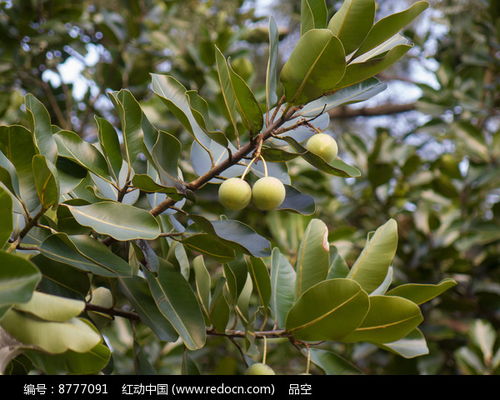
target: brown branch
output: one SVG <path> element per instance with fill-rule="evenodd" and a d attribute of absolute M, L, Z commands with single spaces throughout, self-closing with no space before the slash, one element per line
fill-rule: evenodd
<path fill-rule="evenodd" d="M 114 317 L 116 316 L 125 318 L 130 320 L 137 321 L 141 321 L 140 315 L 131 311 L 127 311 L 115 308 L 109 308 L 96 305 L 87 302 L 85 306 L 85 311 L 90 311 L 105 314 Z M 282 329 L 281 330 L 259 331 L 249 333 L 258 339 L 267 338 L 287 338 L 291 336 L 286 330 Z M 207 335 L 226 337 L 230 339 L 239 338 L 244 338 L 248 335 L 246 332 L 238 330 L 228 330 L 224 332 L 218 332 L 213 329 L 207 329 L 206 331 Z"/>
<path fill-rule="evenodd" d="M 250 332 L 251 335 L 258 339 L 269 338 L 287 338 L 291 336 L 290 333 L 283 329 L 281 330 L 260 331 Z M 218 332 L 213 329 L 208 329 L 206 334 L 213 336 L 219 336 L 231 338 L 244 338 L 248 335 L 246 332 L 237 330 L 227 330 L 224 332 Z"/>
<path fill-rule="evenodd" d="M 334 109 L 329 112 L 330 117 L 340 119 L 346 119 L 358 117 L 370 117 L 377 116 L 390 115 L 402 113 L 416 110 L 416 103 L 408 103 L 406 104 L 387 104 L 379 106 L 360 108 L 355 109 L 353 108 L 342 107 Z"/>
<path fill-rule="evenodd" d="M 274 135 L 278 130 L 278 128 L 286 122 L 297 109 L 293 107 L 283 114 L 280 118 L 273 122 L 269 127 L 246 144 L 238 149 L 234 154 L 212 168 L 205 174 L 186 184 L 187 189 L 194 191 L 198 190 L 215 177 L 221 175 L 222 172 L 239 162 L 257 148 L 259 142 L 264 141 Z M 157 206 L 150 210 L 150 213 L 155 217 L 174 205 L 177 202 L 169 197 Z"/>
<path fill-rule="evenodd" d="M 28 220 L 25 226 L 21 231 L 18 236 L 19 240 L 23 239 L 34 226 L 37 225 L 39 219 L 44 215 L 47 210 L 43 206 L 40 211 L 33 217 L 28 216 Z"/>
<path fill-rule="evenodd" d="M 88 303 L 86 303 L 85 308 L 86 311 L 92 311 L 102 313 L 113 317 L 116 316 L 122 317 L 131 320 L 140 321 L 140 316 L 136 313 L 114 308 L 109 308 L 96 305 Z"/>

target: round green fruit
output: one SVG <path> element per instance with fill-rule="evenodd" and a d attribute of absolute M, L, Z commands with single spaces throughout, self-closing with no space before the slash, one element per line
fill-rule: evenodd
<path fill-rule="evenodd" d="M 286 193 L 285 187 L 281 181 L 274 177 L 268 177 L 270 176 L 261 178 L 253 185 L 252 194 L 253 201 L 257 208 L 267 211 L 275 209 L 281 205 L 285 199 Z"/>
<path fill-rule="evenodd" d="M 113 296 L 111 292 L 108 288 L 104 287 L 98 287 L 92 290 L 92 296 L 90 304 L 98 306 L 105 308 L 112 308 L 114 304 Z M 112 318 L 108 314 L 95 311 L 89 311 L 88 313 L 93 322 L 99 329 L 103 328 L 111 322 Z"/>
<path fill-rule="evenodd" d="M 91 304 L 106 308 L 111 308 L 113 305 L 113 297 L 111 292 L 108 288 L 104 287 L 99 287 L 93 290 L 92 291 L 92 295 Z"/>
<path fill-rule="evenodd" d="M 250 203 L 252 191 L 250 186 L 247 182 L 240 178 L 231 178 L 226 180 L 220 185 L 218 193 L 220 203 L 225 207 L 232 210 L 240 210 L 246 207 Z"/>
<path fill-rule="evenodd" d="M 328 163 L 332 161 L 337 157 L 338 151 L 338 147 L 336 141 L 330 135 L 323 133 L 318 133 L 309 138 L 306 144 L 307 150 L 316 155 L 320 157 L 326 162 Z"/>
<path fill-rule="evenodd" d="M 242 57 L 235 59 L 231 64 L 231 65 L 235 72 L 239 75 L 246 81 L 254 74 L 254 68 L 252 63 L 248 58 L 244 57 Z"/>
<path fill-rule="evenodd" d="M 271 367 L 266 364 L 260 363 L 255 363 L 248 367 L 244 374 L 247 375 L 276 375 L 274 371 Z"/>

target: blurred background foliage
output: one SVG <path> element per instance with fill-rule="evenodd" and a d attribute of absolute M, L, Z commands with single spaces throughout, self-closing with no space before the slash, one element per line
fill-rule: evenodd
<path fill-rule="evenodd" d="M 350 263 L 363 247 L 366 235 L 391 217 L 398 220 L 400 240 L 395 264 L 395 282 L 437 282 L 444 277 L 454 277 L 460 284 L 435 300 L 431 309 L 424 306 L 425 321 L 423 329 L 430 346 L 430 355 L 407 361 L 368 344 L 334 347 L 336 352 L 353 361 L 362 372 L 373 374 L 495 374 L 499 372 L 500 267 L 500 0 L 431 0 L 431 8 L 404 34 L 417 43 L 407 59 L 378 77 L 388 83 L 388 90 L 371 101 L 334 110 L 329 128 L 338 140 L 342 158 L 353 161 L 364 173 L 360 179 L 331 178 L 297 160 L 288 164 L 294 186 L 318 199 L 316 215 L 329 225 L 330 240 Z M 282 61 L 298 38 L 300 1 L 256 0 L 104 0 L 70 2 L 59 0 L 0 1 L 0 124 L 17 123 L 22 117 L 23 94 L 29 92 L 45 102 L 56 125 L 74 130 L 90 141 L 96 137 L 94 114 L 118 122 L 106 92 L 127 87 L 138 98 L 152 122 L 188 142 L 188 136 L 149 89 L 151 72 L 172 74 L 190 89 L 197 89 L 210 103 L 212 116 L 223 113 L 214 65 L 214 44 L 231 57 L 233 66 L 255 90 L 260 101 L 264 101 L 263 79 L 267 57 L 267 16 L 274 15 L 280 28 Z M 105 334 L 114 351 L 113 373 L 165 373 L 196 372 L 190 359 L 178 345 L 158 342 L 148 330 L 139 331 L 120 319 Z M 281 212 L 261 213 L 246 211 L 238 217 L 272 240 L 290 258 L 310 217 Z M 192 353 L 202 373 L 236 373 L 242 370 L 237 349 L 224 339 L 214 338 L 205 349 Z M 304 357 L 289 346 L 270 342 L 268 361 L 280 373 L 299 373 L 305 371 Z M 192 211 L 217 215 L 223 212 L 216 200 L 216 188 L 205 188 Z M 379 0 L 379 16 L 405 8 L 411 1 Z M 327 1 L 332 15 L 340 1 Z M 188 162 L 182 165 L 187 176 L 191 168 Z"/>

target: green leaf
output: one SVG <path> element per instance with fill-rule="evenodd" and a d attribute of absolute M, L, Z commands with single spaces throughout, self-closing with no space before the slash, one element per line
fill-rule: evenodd
<path fill-rule="evenodd" d="M 235 256 L 234 250 L 230 247 L 224 244 L 225 243 L 217 238 L 219 237 L 209 234 L 202 233 L 204 234 L 196 234 L 186 238 L 182 242 L 183 244 L 194 251 L 202 253 L 208 255 L 221 262 L 226 262 L 232 260 Z"/>
<path fill-rule="evenodd" d="M 169 321 L 182 339 L 186 347 L 191 350 L 202 348 L 204 346 L 206 338 L 206 330 L 203 315 L 196 298 L 190 286 L 180 273 L 172 269 L 166 268 L 161 268 L 158 277 L 145 270 L 146 277 L 155 301 L 159 309 Z"/>
<path fill-rule="evenodd" d="M 457 137 L 459 143 L 466 153 L 474 158 L 486 161 L 490 158 L 488 145 L 487 145 L 481 130 L 468 121 L 461 121 L 453 124 L 453 130 Z"/>
<path fill-rule="evenodd" d="M 228 141 L 223 131 L 210 130 L 209 125 L 211 128 L 210 122 L 209 111 L 209 107 L 207 102 L 204 98 L 200 96 L 198 92 L 194 90 L 187 90 L 186 93 L 193 116 L 203 130 L 209 138 L 221 145 L 227 148 L 228 144 Z"/>
<path fill-rule="evenodd" d="M 69 265 L 83 271 L 106 277 L 129 276 L 132 272 L 131 266 L 125 261 L 113 253 L 103 244 L 87 236 L 76 236 L 70 237 L 64 233 L 57 233 L 50 236 L 44 240 L 40 246 L 40 251 L 45 257 L 58 262 Z"/>
<path fill-rule="evenodd" d="M 429 5 L 427 1 L 418 1 L 407 9 L 401 12 L 390 15 L 378 21 L 373 26 L 360 46 L 355 55 L 356 56 L 367 52 L 389 39 L 410 23 L 424 11 Z"/>
<path fill-rule="evenodd" d="M 368 61 L 382 58 L 385 54 L 397 46 L 402 45 L 413 45 L 407 38 L 399 34 L 397 34 L 392 37 L 378 46 L 371 50 L 363 54 L 353 58 L 349 63 L 353 65 L 356 64 L 360 64 Z"/>
<path fill-rule="evenodd" d="M 383 344 L 397 341 L 403 338 L 417 327 L 423 321 L 423 317 L 419 308 L 416 304 L 404 298 L 393 296 L 371 296 L 369 311 L 361 325 L 354 331 L 341 338 L 341 341 L 348 343 L 364 341 Z"/>
<path fill-rule="evenodd" d="M 79 375 L 88 374 L 97 374 L 107 365 L 111 358 L 111 351 L 106 345 L 99 343 L 89 351 L 84 353 L 79 353 L 72 351 L 67 351 L 61 354 L 48 354 L 31 350 L 23 352 L 33 363 L 37 368 L 48 374 L 54 375 L 59 374 L 75 374 Z"/>
<path fill-rule="evenodd" d="M 143 152 L 144 144 L 144 134 L 142 128 L 143 113 L 139 104 L 130 91 L 126 90 L 120 90 L 120 91 L 110 93 L 110 97 L 119 115 L 121 124 L 121 128 L 123 136 L 123 143 L 126 160 L 131 167 L 136 160 L 138 155 Z"/>
<path fill-rule="evenodd" d="M 486 368 L 482 362 L 479 356 L 473 350 L 468 347 L 461 347 L 453 354 L 460 372 L 465 375 L 484 375 L 486 372 Z"/>
<path fill-rule="evenodd" d="M 42 274 L 42 279 L 37 288 L 37 290 L 47 293 L 60 296 L 84 300 L 90 288 L 90 284 L 89 275 L 83 272 L 72 269 L 67 265 L 50 259 L 41 254 L 39 254 L 30 259 L 38 268 Z"/>
<path fill-rule="evenodd" d="M 167 257 L 168 261 L 175 265 L 181 273 L 186 280 L 189 281 L 189 277 L 191 268 L 190 261 L 187 254 L 185 245 L 184 247 L 180 242 L 170 243 L 170 251 L 173 250 L 172 254 L 175 259 L 174 263 Z"/>
<path fill-rule="evenodd" d="M 137 276 L 126 278 L 120 278 L 119 281 L 121 290 L 125 296 L 130 302 L 134 310 L 139 314 L 141 321 L 151 329 L 160 340 L 168 342 L 172 342 L 176 341 L 178 337 L 177 333 L 168 320 L 159 309 L 152 296 L 146 280 Z"/>
<path fill-rule="evenodd" d="M 236 243 L 249 254 L 258 257 L 266 257 L 270 255 L 270 242 L 266 239 L 255 232 L 248 226 L 236 220 L 225 220 L 221 221 L 212 221 L 211 223 L 215 232 L 218 237 L 230 242 Z"/>
<path fill-rule="evenodd" d="M 190 105 L 189 100 L 186 94 L 186 88 L 172 76 L 157 74 L 151 74 L 152 78 L 152 88 L 155 94 L 157 94 L 188 132 L 199 142 L 206 145 L 211 141 L 207 136 L 194 117 Z"/>
<path fill-rule="evenodd" d="M 369 293 L 376 289 L 384 280 L 397 250 L 398 239 L 397 224 L 395 220 L 391 219 L 389 221 L 377 229 L 372 237 L 368 241 L 360 255 L 353 265 L 349 273 L 348 278 L 355 280 Z"/>
<path fill-rule="evenodd" d="M 280 252 L 278 248 L 274 248 L 272 252 L 271 265 L 271 294 L 270 305 L 273 315 L 277 322 L 279 328 L 284 328 L 286 317 L 290 309 L 293 305 L 295 301 L 296 273 L 290 263 Z"/>
<path fill-rule="evenodd" d="M 211 300 L 211 278 L 210 274 L 205 265 L 205 263 L 202 255 L 198 255 L 200 256 L 195 257 L 192 263 L 195 275 L 196 288 L 196 292 L 201 305 L 204 312 L 207 317 L 209 317 L 209 312 Z"/>
<path fill-rule="evenodd" d="M 105 178 L 109 176 L 107 162 L 103 155 L 91 144 L 80 138 L 76 133 L 68 131 L 59 131 L 54 136 L 57 144 L 59 155 L 69 159 L 97 175 Z"/>
<path fill-rule="evenodd" d="M 238 300 L 236 304 L 239 312 L 243 317 L 243 323 L 249 326 L 254 319 L 257 313 L 255 313 L 251 318 L 249 315 L 249 310 L 250 302 L 252 298 L 254 286 L 252 279 L 248 273 L 247 278 L 239 296 Z M 257 311 L 262 311 L 267 317 L 268 311 L 267 307 L 262 309 L 259 305 Z"/>
<path fill-rule="evenodd" d="M 293 152 L 294 153 L 279 148 L 267 147 L 263 147 L 261 153 L 264 158 L 267 162 L 286 162 L 297 158 L 300 154 Z"/>
<path fill-rule="evenodd" d="M 278 210 L 287 210 L 299 213 L 305 215 L 310 215 L 314 214 L 316 208 L 313 197 L 306 194 L 300 192 L 291 185 L 285 185 L 286 194 L 285 198 L 283 202 L 278 208 Z"/>
<path fill-rule="evenodd" d="M 379 344 L 378 346 L 382 348 L 390 351 L 394 353 L 407 359 L 409 359 L 429 354 L 429 350 L 424 336 L 422 332 L 418 329 L 415 329 L 403 338 L 398 340 L 391 343 Z"/>
<path fill-rule="evenodd" d="M 34 142 L 40 153 L 53 163 L 55 163 L 57 155 L 57 147 L 53 135 L 49 113 L 41 102 L 29 93 L 25 98 L 25 103 L 27 112 L 30 117 L 30 122 L 33 133 Z"/>
<path fill-rule="evenodd" d="M 342 78 L 346 69 L 345 53 L 341 43 L 328 29 L 312 29 L 305 33 L 299 40 L 295 48 L 281 71 L 280 78 L 285 90 L 285 94 L 287 102 L 295 105 L 307 103 L 325 94 L 335 88 L 337 84 Z"/>
<path fill-rule="evenodd" d="M 189 215 L 196 224 L 190 225 L 190 230 L 199 230 L 216 235 L 226 243 L 237 250 L 244 252 L 255 257 L 266 257 L 270 255 L 270 242 L 266 239 L 254 231 L 251 227 L 236 220 L 210 221 L 198 215 Z"/>
<path fill-rule="evenodd" d="M 32 296 L 34 290 L 41 279 L 41 275 L 37 267 L 29 261 L 23 258 L 7 252 L 0 251 L 0 281 L 0 308 L 8 305 L 28 302 Z M 0 319 L 2 314 L 0 311 Z"/>
<path fill-rule="evenodd" d="M 373 97 L 383 91 L 387 88 L 387 84 L 381 82 L 375 78 L 372 78 L 348 87 L 341 89 L 330 95 L 322 97 L 306 105 L 298 114 L 307 117 L 314 117 L 323 112 L 325 112 L 337 107 L 355 103 L 365 101 Z"/>
<path fill-rule="evenodd" d="M 317 29 L 326 28 L 327 22 L 328 10 L 326 5 L 325 0 L 301 0 L 301 35 L 303 35 L 307 32 L 312 29 Z"/>
<path fill-rule="evenodd" d="M 19 198 L 20 193 L 18 177 L 17 176 L 16 169 L 13 163 L 6 157 L 2 151 L 0 151 L 0 183 L 3 183 L 8 190 Z M 0 149 L 1 147 L 1 136 L 0 138 Z"/>
<path fill-rule="evenodd" d="M 209 107 L 207 101 L 195 90 L 187 90 L 185 94 L 189 103 L 190 109 L 195 119 L 201 128 L 207 133 L 209 131 L 208 127 L 209 119 Z"/>
<path fill-rule="evenodd" d="M 343 177 L 357 177 L 361 175 L 360 171 L 358 169 L 347 164 L 338 158 L 329 163 L 325 162 L 322 158 L 310 152 L 292 137 L 288 136 L 280 137 L 291 145 L 306 161 L 323 172 L 333 175 Z"/>
<path fill-rule="evenodd" d="M 134 370 L 136 375 L 157 375 L 158 373 L 151 363 L 149 359 L 147 348 L 143 347 L 134 337 L 133 350 Z"/>
<path fill-rule="evenodd" d="M 447 278 L 436 284 L 406 284 L 395 287 L 385 294 L 389 296 L 397 296 L 405 298 L 417 304 L 422 304 L 436 297 L 457 284 L 455 280 Z"/>
<path fill-rule="evenodd" d="M 58 157 L 56 163 L 57 174 L 59 182 L 60 190 L 60 194 L 64 195 L 72 191 L 81 184 L 83 180 L 87 177 L 88 173 L 87 169 L 69 159 L 62 157 Z"/>
<path fill-rule="evenodd" d="M 210 141 L 206 149 L 201 146 L 197 142 L 193 142 L 191 148 L 190 160 L 195 173 L 199 176 L 203 175 L 209 171 L 213 166 L 212 160 L 221 160 L 225 159 L 229 156 L 229 152 L 233 153 L 238 150 L 230 143 L 228 143 L 228 148 L 222 146 L 214 141 Z M 228 178 L 232 177 L 241 176 L 245 169 L 245 165 L 234 165 L 221 172 L 221 176 Z M 220 179 L 213 179 L 209 182 L 220 182 Z M 209 151 L 212 155 L 212 159 L 211 159 L 208 153 Z"/>
<path fill-rule="evenodd" d="M 338 340 L 356 329 L 363 322 L 370 306 L 368 296 L 355 281 L 348 279 L 333 279 L 323 281 L 305 291 L 290 310 L 286 320 L 286 328 L 295 338 L 308 341 L 325 340 Z"/>
<path fill-rule="evenodd" d="M 79 224 L 89 227 L 101 234 L 108 235 L 117 240 L 123 241 L 139 239 L 154 240 L 160 235 L 161 231 L 157 221 L 150 213 L 145 210 L 132 206 L 116 202 L 106 201 L 83 206 L 73 206 L 64 204 L 70 211 Z"/>
<path fill-rule="evenodd" d="M 13 229 L 13 204 L 11 196 L 7 190 L 0 185 L 0 250 L 7 243 L 12 233 Z"/>
<path fill-rule="evenodd" d="M 214 329 L 219 332 L 224 332 L 230 317 L 230 309 L 223 291 L 226 282 L 224 278 L 220 277 L 216 284 L 212 297 L 212 301 L 210 307 L 210 320 Z"/>
<path fill-rule="evenodd" d="M 83 320 L 77 318 L 73 318 L 65 322 L 50 322 L 30 317 L 29 314 L 24 314 L 11 309 L 4 316 L 0 323 L 3 328 L 11 335 L 24 344 L 35 346 L 49 353 L 58 354 L 70 350 L 80 353 L 84 353 L 89 351 L 102 341 L 101 336 Z"/>
<path fill-rule="evenodd" d="M 491 323 L 485 320 L 478 320 L 480 319 L 474 321 L 469 331 L 469 335 L 472 343 L 479 349 L 480 349 L 483 356 L 483 360 L 485 364 L 489 364 L 491 362 L 493 355 L 494 347 L 497 337 L 496 332 Z"/>
<path fill-rule="evenodd" d="M 238 132 L 237 121 L 237 112 L 240 116 L 243 124 L 249 131 L 252 134 L 259 132 L 263 124 L 262 111 L 251 90 L 246 83 L 232 68 L 225 58 L 221 51 L 216 47 L 215 51 L 216 55 L 217 69 L 218 77 L 224 102 L 232 125 L 235 131 Z"/>
<path fill-rule="evenodd" d="M 114 176 L 115 180 L 118 180 L 123 161 L 121 150 L 121 147 L 118 135 L 112 124 L 103 118 L 95 116 L 96 124 L 97 122 L 99 142 L 105 158 L 108 164 L 108 168 L 110 172 Z"/>
<path fill-rule="evenodd" d="M 137 188 L 144 192 L 149 193 L 164 193 L 168 195 L 175 200 L 180 200 L 184 195 L 180 194 L 176 187 L 168 186 L 164 186 L 160 184 L 156 183 L 150 175 L 142 174 L 135 174 L 132 180 L 132 185 Z"/>
<path fill-rule="evenodd" d="M 11 126 L 0 126 L 0 150 L 14 166 L 17 174 L 21 199 L 26 205 L 29 212 L 39 207 L 39 203 L 34 181 L 32 169 L 32 157 L 39 152 L 34 146 L 32 134 L 26 128 L 16 125 Z"/>
<path fill-rule="evenodd" d="M 270 300 L 271 296 L 271 283 L 268 269 L 262 259 L 253 257 L 246 258 L 247 262 L 248 271 L 251 277 L 256 294 L 260 305 L 266 309 L 269 305 Z"/>
<path fill-rule="evenodd" d="M 278 75 L 279 51 L 279 31 L 274 19 L 271 15 L 269 22 L 269 52 L 266 73 L 266 109 L 270 110 L 277 101 Z"/>
<path fill-rule="evenodd" d="M 165 185 L 172 186 L 179 182 L 179 173 L 178 168 L 179 158 L 182 150 L 182 146 L 180 142 L 176 137 L 165 131 L 159 131 L 158 138 L 152 150 L 152 157 L 159 175 L 161 182 Z"/>
<path fill-rule="evenodd" d="M 330 264 L 327 276 L 327 279 L 342 278 L 346 278 L 349 273 L 349 268 L 344 258 L 339 254 L 338 249 L 334 246 L 330 246 Z"/>
<path fill-rule="evenodd" d="M 363 373 L 359 369 L 349 362 L 334 352 L 322 349 L 312 348 L 310 350 L 311 357 L 311 361 L 318 366 L 328 375 L 356 375 Z"/>
<path fill-rule="evenodd" d="M 40 202 L 45 209 L 48 209 L 53 206 L 58 204 L 60 193 L 57 172 L 53 164 L 42 155 L 37 155 L 33 157 L 32 163 L 35 185 Z"/>
<path fill-rule="evenodd" d="M 83 301 L 71 299 L 35 291 L 31 299 L 27 303 L 14 305 L 16 310 L 31 314 L 39 318 L 47 321 L 64 322 L 81 314 L 85 308 L 85 302 Z"/>
<path fill-rule="evenodd" d="M 239 258 L 234 261 L 223 266 L 224 276 L 226 280 L 226 284 L 228 292 L 228 302 L 233 305 L 236 304 L 241 293 L 245 286 L 248 276 L 248 270 L 246 262 L 241 258 Z"/>
<path fill-rule="evenodd" d="M 312 219 L 308 225 L 302 239 L 298 252 L 295 268 L 297 276 L 296 279 L 296 292 L 297 298 L 309 288 L 325 279 L 327 275 L 329 267 L 329 255 L 328 228 L 320 219 Z"/>
<path fill-rule="evenodd" d="M 82 226 L 76 222 L 69 210 L 65 207 L 57 207 L 57 226 L 59 231 L 64 232 L 70 235 L 91 234 L 91 229 Z M 64 203 L 75 205 L 85 205 L 89 203 L 85 201 L 80 199 L 73 199 L 65 202 Z"/>
<path fill-rule="evenodd" d="M 412 46 L 407 44 L 400 44 L 392 48 L 381 57 L 376 57 L 364 62 L 354 63 L 349 64 L 346 69 L 342 79 L 335 87 L 339 89 L 347 87 L 363 81 L 383 71 L 396 62 L 410 50 Z"/>
<path fill-rule="evenodd" d="M 370 293 L 370 295 L 385 295 L 393 280 L 394 271 L 392 267 L 389 267 L 386 276 L 384 280 L 375 290 Z M 404 297 L 406 296 L 402 296 L 400 297 Z"/>
<path fill-rule="evenodd" d="M 201 375 L 200 371 L 198 367 L 194 361 L 189 355 L 187 351 L 186 350 L 183 354 L 181 370 L 182 375 Z"/>
<path fill-rule="evenodd" d="M 334 35 L 338 37 L 343 44 L 346 54 L 350 54 L 357 49 L 366 37 L 373 25 L 375 14 L 376 5 L 374 0 L 345 0 L 341 7 L 329 21 L 328 28 L 332 31 Z"/>

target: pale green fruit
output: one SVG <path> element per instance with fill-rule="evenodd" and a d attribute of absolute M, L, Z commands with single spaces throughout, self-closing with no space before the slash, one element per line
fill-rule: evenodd
<path fill-rule="evenodd" d="M 276 375 L 274 371 L 271 367 L 266 364 L 260 363 L 255 363 L 248 367 L 244 374 L 247 375 Z"/>
<path fill-rule="evenodd" d="M 254 68 L 252 63 L 248 58 L 244 57 L 239 57 L 232 62 L 231 65 L 235 72 L 239 75 L 246 81 L 252 76 L 254 72 Z"/>
<path fill-rule="evenodd" d="M 307 150 L 316 155 L 320 157 L 328 163 L 332 161 L 337 157 L 338 151 L 338 147 L 336 141 L 330 135 L 323 133 L 318 133 L 320 134 L 315 134 L 307 140 L 306 146 Z"/>
<path fill-rule="evenodd" d="M 113 296 L 111 292 L 108 288 L 104 287 L 99 287 L 92 290 L 92 296 L 90 304 L 98 306 L 105 308 L 112 308 L 114 304 Z M 88 311 L 89 315 L 94 323 L 98 328 L 102 328 L 106 326 L 113 318 L 107 314 L 95 311 Z"/>
<path fill-rule="evenodd" d="M 113 297 L 111 292 L 108 288 L 104 287 L 98 287 L 92 291 L 92 295 L 91 304 L 92 304 L 106 308 L 111 308 L 113 305 Z"/>
<path fill-rule="evenodd" d="M 266 211 L 275 209 L 281 205 L 285 199 L 286 193 L 285 187 L 281 181 L 274 177 L 268 177 L 270 176 L 261 178 L 253 185 L 252 194 L 253 201 L 257 208 L 261 210 L 266 210 Z"/>
<path fill-rule="evenodd" d="M 252 193 L 250 185 L 247 182 L 240 178 L 231 178 L 226 180 L 220 185 L 218 194 L 220 203 L 225 207 L 232 210 L 240 210 L 246 207 L 249 203 L 251 199 L 251 193 Z"/>

